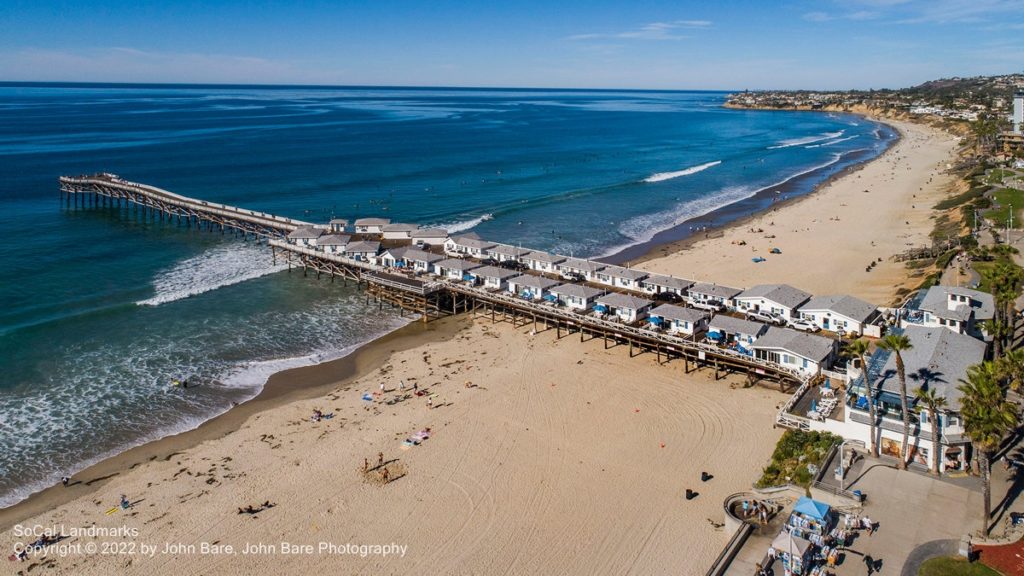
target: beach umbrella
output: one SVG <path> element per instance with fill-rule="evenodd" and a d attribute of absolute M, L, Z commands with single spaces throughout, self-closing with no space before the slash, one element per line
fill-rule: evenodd
<path fill-rule="evenodd" d="M 594 309 L 599 312 L 605 312 L 608 310 L 606 306 L 602 304 L 599 304 L 595 305 Z"/>

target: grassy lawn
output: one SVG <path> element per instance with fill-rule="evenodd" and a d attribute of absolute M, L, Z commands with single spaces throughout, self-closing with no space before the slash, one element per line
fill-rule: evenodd
<path fill-rule="evenodd" d="M 999 572 L 985 566 L 978 562 L 973 563 L 969 563 L 965 560 L 957 558 L 941 557 L 927 560 L 921 566 L 918 572 L 918 576 L 1002 576 Z"/>
<path fill-rule="evenodd" d="M 1009 177 L 1014 175 L 1014 171 L 1010 170 L 1002 169 L 994 169 L 989 172 L 986 178 L 986 183 L 993 185 L 1000 185 L 1003 177 Z"/>
<path fill-rule="evenodd" d="M 1024 191 L 1008 188 L 1004 188 L 996 191 L 992 194 L 992 200 L 998 206 L 985 212 L 984 216 L 994 222 L 997 227 L 1001 228 L 1005 226 L 1007 222 L 1009 213 L 1009 206 L 1013 205 L 1014 217 L 1013 228 L 1019 228 L 1024 224 L 1021 220 L 1022 214 L 1024 214 Z"/>

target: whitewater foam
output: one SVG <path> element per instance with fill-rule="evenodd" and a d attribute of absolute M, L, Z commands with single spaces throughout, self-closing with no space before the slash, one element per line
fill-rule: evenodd
<path fill-rule="evenodd" d="M 659 213 L 631 218 L 620 225 L 619 232 L 632 240 L 627 244 L 610 249 L 601 254 L 598 258 L 610 256 L 628 247 L 650 241 L 658 233 L 740 201 L 750 198 L 766 190 L 783 185 L 801 176 L 826 168 L 839 162 L 846 153 L 835 153 L 830 161 L 793 174 L 776 183 L 757 188 L 746 186 L 735 186 L 722 189 L 720 193 L 681 203 L 670 209 Z"/>
<path fill-rule="evenodd" d="M 824 133 L 814 136 L 792 139 L 785 140 L 781 141 L 775 145 L 767 147 L 767 149 L 781 149 L 795 146 L 799 146 L 821 141 L 837 138 L 843 135 L 846 130 L 840 130 L 836 132 L 830 132 Z"/>
<path fill-rule="evenodd" d="M 858 137 L 858 135 L 854 135 L 843 138 L 839 138 L 831 140 L 818 144 L 812 144 L 804 147 L 810 149 L 816 148 L 823 147 L 828 147 L 836 144 L 854 139 Z"/>
<path fill-rule="evenodd" d="M 147 299 L 136 302 L 138 306 L 155 306 L 179 300 L 284 270 L 288 268 L 286 264 L 273 265 L 269 260 L 266 250 L 255 244 L 231 244 L 210 249 L 197 256 L 188 258 L 159 273 L 153 281 L 155 295 Z"/>
<path fill-rule="evenodd" d="M 464 232 L 476 227 L 483 222 L 493 219 L 493 214 L 487 213 L 475 218 L 470 219 L 439 224 L 431 227 L 443 228 L 449 232 L 449 234 L 455 233 Z"/>
<path fill-rule="evenodd" d="M 693 174 L 703 171 L 707 169 L 721 164 L 721 160 L 718 160 L 677 171 L 669 172 L 656 173 L 643 180 L 643 182 L 650 183 L 659 182 Z"/>

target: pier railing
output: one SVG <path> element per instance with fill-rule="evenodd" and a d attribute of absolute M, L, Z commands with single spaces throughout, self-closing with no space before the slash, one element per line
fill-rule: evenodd
<path fill-rule="evenodd" d="M 202 218 L 221 224 L 238 228 L 263 236 L 274 236 L 281 237 L 300 227 L 312 225 L 306 222 L 223 204 L 209 202 L 184 196 L 152 186 L 128 181 L 113 175 L 103 174 L 99 175 L 70 177 L 65 175 L 59 178 L 61 192 L 67 194 L 86 194 L 91 193 L 117 200 L 123 199 L 174 215 Z"/>

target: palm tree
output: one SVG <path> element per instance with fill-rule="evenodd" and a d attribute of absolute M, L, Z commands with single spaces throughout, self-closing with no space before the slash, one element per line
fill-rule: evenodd
<path fill-rule="evenodd" d="M 940 452 L 940 419 L 939 412 L 948 405 L 946 398 L 936 393 L 933 387 L 928 389 L 920 387 L 915 390 L 915 397 L 919 403 L 916 409 L 918 413 L 927 411 L 931 423 L 932 447 L 932 473 L 936 475 L 940 474 L 939 466 Z"/>
<path fill-rule="evenodd" d="M 863 375 L 865 391 L 865 395 L 868 400 L 870 424 L 870 447 L 871 453 L 876 459 L 879 455 L 877 441 L 877 420 L 876 409 L 872 387 L 871 376 L 868 371 L 868 367 L 866 358 L 870 348 L 870 344 L 867 339 L 862 338 L 851 342 L 843 352 L 846 357 L 859 359 Z"/>
<path fill-rule="evenodd" d="M 998 360 L 1001 356 L 1001 345 L 1006 331 L 1004 323 L 1000 320 L 994 319 L 982 321 L 982 330 L 993 337 L 993 358 Z M 995 315 L 998 316 L 998 311 Z"/>
<path fill-rule="evenodd" d="M 880 348 L 890 351 L 895 355 L 897 373 L 900 386 L 900 396 L 903 426 L 902 453 L 899 462 L 899 468 L 904 471 L 907 466 L 907 459 L 909 455 L 909 448 L 908 444 L 909 438 L 910 419 L 907 398 L 907 392 L 905 367 L 901 352 L 912 349 L 912 344 L 907 336 L 900 334 L 899 335 L 890 333 L 883 337 L 878 344 Z"/>
<path fill-rule="evenodd" d="M 966 380 L 962 380 L 958 390 L 963 394 L 960 401 L 965 433 L 971 441 L 980 464 L 983 485 L 984 521 L 983 532 L 986 537 L 989 533 L 989 524 L 991 516 L 991 492 L 990 461 L 1007 433 L 1017 425 L 1017 413 L 1012 403 L 1008 402 L 993 369 L 984 367 L 991 362 L 986 362 L 981 365 L 971 367 L 968 371 Z"/>
<path fill-rule="evenodd" d="M 1020 393 L 1024 388 L 1024 348 L 1017 348 L 1006 353 L 1003 357 L 999 359 L 998 366 L 1000 375 L 1000 379 L 1004 379 L 1008 382 L 1010 389 Z"/>

